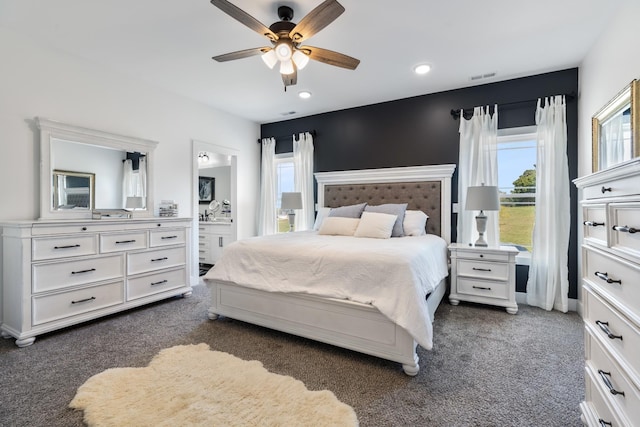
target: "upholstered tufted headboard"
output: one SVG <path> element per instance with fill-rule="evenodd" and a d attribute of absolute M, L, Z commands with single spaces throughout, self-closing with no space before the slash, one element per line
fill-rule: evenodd
<path fill-rule="evenodd" d="M 429 217 L 427 224 L 427 233 L 439 235 L 449 242 L 451 237 L 451 177 L 456 165 L 435 165 L 432 166 L 374 169 L 354 171 L 324 172 L 315 174 L 318 185 L 318 206 L 329 207 L 335 207 L 366 202 L 372 205 L 377 205 L 387 203 L 408 203 L 408 209 L 423 210 Z"/>

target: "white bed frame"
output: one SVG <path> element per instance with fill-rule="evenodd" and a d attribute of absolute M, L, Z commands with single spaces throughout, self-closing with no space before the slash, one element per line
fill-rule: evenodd
<path fill-rule="evenodd" d="M 419 370 L 416 342 L 407 332 L 383 315 L 373 306 L 350 301 L 299 294 L 267 292 L 239 286 L 234 283 L 206 280 L 211 292 L 211 306 L 208 311 L 209 318 L 215 320 L 220 315 L 323 342 L 401 363 L 406 375 L 415 376 Z M 437 165 L 430 166 L 315 173 L 318 184 L 318 206 L 324 206 L 324 185 L 349 184 L 365 184 L 439 181 L 441 190 L 441 237 L 449 243 L 451 232 L 451 178 L 456 165 Z M 446 279 L 444 279 L 427 299 L 431 321 L 446 291 Z"/>

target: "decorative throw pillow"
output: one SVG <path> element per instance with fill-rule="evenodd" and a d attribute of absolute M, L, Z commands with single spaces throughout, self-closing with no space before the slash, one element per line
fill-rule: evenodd
<path fill-rule="evenodd" d="M 332 217 L 326 217 L 323 221 L 319 229 L 318 234 L 323 235 L 334 235 L 353 236 L 356 229 L 360 221 L 360 218 Z"/>
<path fill-rule="evenodd" d="M 331 210 L 332 209 L 327 207 L 323 207 L 318 209 L 316 217 L 313 228 L 314 232 L 319 230 L 322 223 L 325 218 L 328 217 Z"/>
<path fill-rule="evenodd" d="M 368 204 L 365 208 L 365 212 L 372 212 L 383 213 L 392 215 L 396 215 L 397 218 L 392 231 L 391 237 L 401 237 L 405 235 L 403 224 L 405 213 L 407 207 L 407 203 L 402 204 L 385 204 L 374 206 Z"/>
<path fill-rule="evenodd" d="M 365 211 L 363 213 L 354 235 L 356 237 L 367 237 L 372 238 L 387 239 L 391 237 L 393 228 L 398 216 L 382 213 L 369 212 Z"/>
<path fill-rule="evenodd" d="M 336 208 L 332 208 L 329 214 L 330 217 L 340 217 L 355 218 L 359 219 L 367 204 L 366 202 L 364 203 L 358 204 L 339 207 Z"/>
<path fill-rule="evenodd" d="M 415 210 L 406 210 L 403 224 L 404 232 L 406 236 L 418 236 L 426 234 L 426 224 L 429 217 L 423 211 Z"/>

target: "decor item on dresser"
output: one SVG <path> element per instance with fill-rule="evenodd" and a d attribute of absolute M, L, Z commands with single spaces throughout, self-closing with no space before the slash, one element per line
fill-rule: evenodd
<path fill-rule="evenodd" d="M 640 418 L 640 311 L 640 199 L 640 158 L 636 158 L 574 180 L 582 195 L 581 206 L 583 220 L 582 266 L 583 315 L 585 327 L 585 380 L 586 384 L 585 401 L 580 405 L 583 420 L 588 426 L 625 425 L 636 425 Z"/>
<path fill-rule="evenodd" d="M 302 209 L 302 194 L 299 192 L 283 192 L 281 198 L 281 209 L 288 211 L 289 225 L 290 226 L 289 231 L 293 231 L 295 226 L 295 210 Z"/>
<path fill-rule="evenodd" d="M 445 292 L 448 272 L 446 248 L 451 236 L 451 177 L 456 165 L 434 165 L 430 166 L 316 173 L 319 207 L 333 208 L 319 226 L 320 230 L 264 236 L 235 242 L 224 251 L 222 257 L 204 278 L 211 291 L 210 319 L 215 319 L 221 315 L 317 340 L 401 363 L 405 374 L 416 375 L 419 369 L 416 347 L 418 342 L 424 349 L 432 349 L 432 318 Z M 409 209 L 425 211 L 422 224 L 426 224 L 426 233 L 403 237 L 390 237 L 397 215 L 369 211 L 372 217 L 390 217 L 385 234 L 363 232 L 367 237 L 355 237 L 366 204 L 358 200 L 368 200 L 371 205 L 381 205 L 389 199 L 407 203 Z M 312 273 L 308 267 L 312 261 L 315 266 Z M 322 233 L 329 227 L 333 232 Z"/>
<path fill-rule="evenodd" d="M 592 171 L 594 172 L 634 158 L 640 156 L 640 81 L 634 80 L 621 91 L 594 115 L 592 119 Z"/>
<path fill-rule="evenodd" d="M 449 245 L 451 256 L 451 288 L 449 300 L 452 305 L 458 305 L 460 301 L 465 301 L 505 307 L 507 312 L 511 314 L 516 314 L 518 310 L 515 298 L 515 258 L 519 251 L 512 246 L 490 247 L 475 247 L 457 243 Z"/>
<path fill-rule="evenodd" d="M 3 304 L 1 332 L 4 337 L 16 337 L 16 345 L 23 347 L 33 343 L 37 335 L 166 298 L 191 294 L 188 270 L 190 263 L 190 218 L 143 218 L 139 219 L 104 219 L 100 221 L 15 221 L 2 224 L 3 258 Z"/>
<path fill-rule="evenodd" d="M 484 213 L 485 210 L 490 211 L 496 211 L 500 209 L 500 204 L 498 187 L 494 186 L 485 186 L 484 184 L 481 186 L 472 186 L 468 187 L 465 208 L 467 210 L 476 211 L 480 211 L 478 215 L 476 215 L 476 223 L 479 236 L 474 245 L 480 247 L 486 247 L 489 245 L 484 238 L 484 234 L 486 231 L 487 217 Z"/>

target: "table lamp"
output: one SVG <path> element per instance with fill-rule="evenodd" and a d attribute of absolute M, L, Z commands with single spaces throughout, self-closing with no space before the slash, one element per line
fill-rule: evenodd
<path fill-rule="evenodd" d="M 290 227 L 289 231 L 292 231 L 294 228 L 295 214 L 294 210 L 298 209 L 302 209 L 302 197 L 300 192 L 283 192 L 281 199 L 281 209 L 288 210 L 289 223 Z"/>
<path fill-rule="evenodd" d="M 500 204 L 498 187 L 494 186 L 485 186 L 484 184 L 481 186 L 472 186 L 468 187 L 466 201 L 465 210 L 481 211 L 476 217 L 477 230 L 480 235 L 475 243 L 475 246 L 485 247 L 489 245 L 484 238 L 484 233 L 486 232 L 487 218 L 483 211 L 500 210 Z"/>

